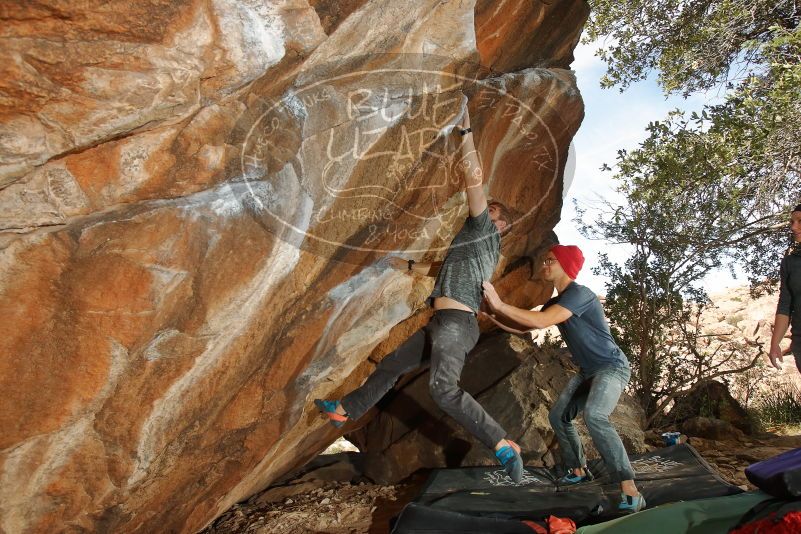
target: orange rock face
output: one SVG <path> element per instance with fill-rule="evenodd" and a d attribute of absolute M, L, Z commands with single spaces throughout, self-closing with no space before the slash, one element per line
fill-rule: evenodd
<path fill-rule="evenodd" d="M 313 397 L 338 395 L 358 385 L 379 358 L 428 317 L 424 301 L 434 280 L 389 269 L 387 255 L 439 260 L 467 213 L 456 136 L 445 132 L 467 102 L 488 194 L 508 204 L 520 216 L 503 246 L 497 286 L 518 305 L 538 305 L 549 293 L 530 266 L 559 217 L 566 151 L 584 113 L 569 62 L 588 10 L 584 2 L 488 1 L 322 1 L 145 0 L 138 2 L 8 2 L 0 8 L 0 445 L 0 532 L 196 532 L 227 508 L 323 450 L 337 435 L 313 410 Z"/>

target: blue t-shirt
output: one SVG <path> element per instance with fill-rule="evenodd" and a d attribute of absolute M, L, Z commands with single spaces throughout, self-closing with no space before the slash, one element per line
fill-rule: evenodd
<path fill-rule="evenodd" d="M 543 306 L 543 310 L 554 304 L 558 304 L 572 312 L 572 316 L 565 321 L 557 324 L 558 329 L 570 352 L 575 363 L 588 375 L 602 368 L 611 366 L 629 367 L 628 359 L 614 341 L 604 315 L 601 303 L 593 291 L 585 286 L 572 282 L 562 293 L 552 298 Z"/>

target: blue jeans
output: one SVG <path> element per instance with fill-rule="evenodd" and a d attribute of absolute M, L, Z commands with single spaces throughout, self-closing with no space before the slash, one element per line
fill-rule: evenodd
<path fill-rule="evenodd" d="M 584 419 L 592 439 L 603 460 L 610 471 L 611 479 L 617 482 L 634 479 L 634 473 L 622 442 L 617 432 L 608 418 L 617 404 L 620 396 L 630 378 L 631 371 L 629 367 L 608 366 L 588 375 L 582 370 L 571 378 L 549 413 L 549 420 L 558 440 L 564 464 L 569 469 L 586 466 L 586 460 L 580 438 L 572 422 L 580 411 L 584 411 Z"/>

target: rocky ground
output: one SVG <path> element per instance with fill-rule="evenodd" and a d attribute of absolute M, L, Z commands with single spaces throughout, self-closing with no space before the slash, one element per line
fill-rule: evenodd
<path fill-rule="evenodd" d="M 389 521 L 419 490 L 425 476 L 421 474 L 401 484 L 385 486 L 372 484 L 360 479 L 351 468 L 338 462 L 311 471 L 271 488 L 234 507 L 208 527 L 202 534 L 290 534 L 313 533 L 344 534 L 376 534 L 389 532 Z M 789 428 L 733 440 L 716 440 L 689 436 L 688 441 L 724 479 L 747 490 L 755 489 L 745 478 L 744 469 L 750 464 L 776 455 L 789 449 L 801 447 L 801 428 Z M 646 447 L 653 450 L 662 446 L 661 431 L 649 431 L 646 435 Z M 334 478 L 348 479 L 352 480 L 330 480 Z"/>
<path fill-rule="evenodd" d="M 381 486 L 365 483 L 352 484 L 348 482 L 318 484 L 311 481 L 283 487 L 272 488 L 245 503 L 236 505 L 204 532 L 204 534 L 253 533 L 275 534 L 318 533 L 343 534 L 377 532 L 382 530 L 370 529 L 378 508 L 383 502 L 397 501 L 398 488 L 394 486 Z"/>
<path fill-rule="evenodd" d="M 403 505 L 411 500 L 426 477 L 422 474 L 412 477 L 405 484 L 391 485 L 374 484 L 360 474 L 362 469 L 361 456 L 353 445 L 344 439 L 339 439 L 308 466 L 289 475 L 271 487 L 243 502 L 234 506 L 200 534 L 230 534 L 234 533 L 273 534 L 324 533 L 330 534 L 388 533 L 389 520 L 399 512 Z"/>

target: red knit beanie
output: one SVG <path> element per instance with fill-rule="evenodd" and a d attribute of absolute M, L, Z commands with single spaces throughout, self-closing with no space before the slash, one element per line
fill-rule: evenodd
<path fill-rule="evenodd" d="M 579 247 L 572 245 L 555 245 L 549 250 L 554 254 L 565 273 L 572 279 L 576 279 L 576 278 L 584 263 L 584 257 Z"/>

